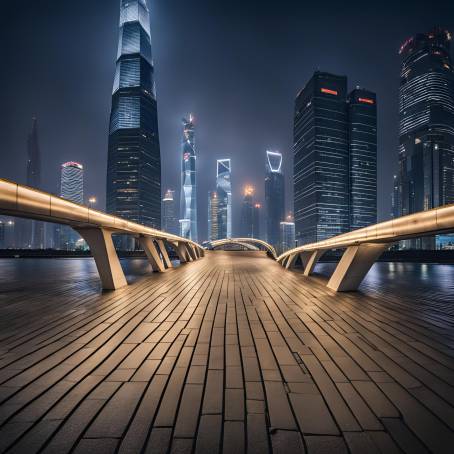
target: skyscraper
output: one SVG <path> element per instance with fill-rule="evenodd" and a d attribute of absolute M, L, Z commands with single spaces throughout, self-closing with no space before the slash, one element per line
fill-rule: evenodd
<path fill-rule="evenodd" d="M 79 163 L 72 161 L 62 164 L 61 169 L 61 187 L 60 196 L 65 199 L 76 203 L 83 204 L 84 202 L 84 194 L 83 189 L 84 185 L 83 170 L 83 166 Z"/>
<path fill-rule="evenodd" d="M 290 221 L 284 221 L 280 223 L 280 240 L 279 249 L 278 253 L 283 253 L 290 249 L 295 248 L 295 223 Z"/>
<path fill-rule="evenodd" d="M 197 155 L 195 145 L 195 128 L 193 116 L 190 114 L 188 119 L 184 118 L 183 123 L 182 154 L 181 208 L 180 231 L 181 236 L 197 242 L 197 204 L 196 195 L 197 191 L 196 178 L 196 165 Z"/>
<path fill-rule="evenodd" d="M 347 77 L 317 71 L 296 98 L 294 125 L 294 202 L 296 237 L 301 244 L 323 240 L 332 236 L 349 231 L 349 203 L 348 184 L 349 170 L 347 114 Z"/>
<path fill-rule="evenodd" d="M 376 169 L 377 153 L 376 98 L 375 93 L 359 88 L 355 89 L 347 97 L 347 77 L 322 72 L 316 72 L 296 98 L 294 126 L 294 189 L 295 235 L 300 244 L 320 241 L 356 228 L 364 227 L 376 222 Z"/>
<path fill-rule="evenodd" d="M 179 227 L 177 213 L 177 209 L 175 197 L 175 190 L 168 189 L 165 194 L 164 198 L 162 200 L 163 215 L 162 230 L 175 235 L 179 235 Z"/>
<path fill-rule="evenodd" d="M 65 199 L 76 203 L 83 204 L 84 200 L 83 190 L 84 186 L 83 172 L 83 166 L 79 163 L 72 161 L 62 164 L 61 169 L 61 175 L 60 196 Z M 68 226 L 54 225 L 54 244 L 59 246 L 60 249 L 67 250 L 76 250 L 76 245 L 81 239 L 78 233 Z"/>
<path fill-rule="evenodd" d="M 208 196 L 208 233 L 209 241 L 215 241 L 213 240 L 223 239 L 219 234 L 219 226 L 218 222 L 219 216 L 219 200 L 217 191 L 209 191 Z"/>
<path fill-rule="evenodd" d="M 27 145 L 27 185 L 37 189 L 41 189 L 41 159 L 38 136 L 37 121 L 36 117 L 33 117 L 31 131 L 28 136 Z M 19 223 L 19 227 L 23 237 L 21 242 L 24 247 L 28 247 L 32 249 L 40 249 L 44 248 L 44 227 L 43 222 L 37 221 L 21 220 Z"/>
<path fill-rule="evenodd" d="M 145 0 L 120 0 L 119 39 L 110 118 L 107 178 L 107 211 L 126 219 L 156 228 L 161 228 L 161 168 L 158 130 L 157 107 L 151 46 L 149 11 Z"/>
<path fill-rule="evenodd" d="M 216 182 L 218 205 L 218 239 L 230 238 L 232 235 L 232 203 L 231 180 L 231 159 L 222 159 L 217 161 L 217 178 Z"/>
<path fill-rule="evenodd" d="M 279 243 L 280 226 L 280 222 L 284 220 L 285 214 L 285 187 L 284 176 L 282 170 L 282 153 L 275 151 L 266 151 L 266 166 L 265 189 L 265 200 L 267 237 L 267 242 L 276 247 Z"/>
<path fill-rule="evenodd" d="M 399 96 L 399 113 L 400 117 L 399 138 L 399 212 L 403 215 L 429 209 L 454 202 L 454 72 L 450 52 L 451 35 L 447 30 L 435 29 L 427 33 L 418 34 L 406 40 L 400 48 L 400 53 L 402 60 Z M 405 242 L 407 247 L 412 247 L 430 249 L 435 247 L 435 238 L 424 238 Z"/>
<path fill-rule="evenodd" d="M 242 237 L 248 237 L 253 238 L 254 226 L 254 203 L 253 199 L 254 189 L 252 186 L 246 186 L 244 191 L 244 195 L 241 212 L 240 235 Z"/>
<path fill-rule="evenodd" d="M 350 231 L 377 223 L 377 109 L 375 93 L 357 87 L 348 96 L 348 116 L 349 164 L 350 169 L 349 180 L 350 210 Z"/>
<path fill-rule="evenodd" d="M 261 204 L 257 203 L 255 203 L 253 209 L 253 217 L 252 230 L 251 237 L 257 239 L 261 239 L 260 233 L 261 213 Z"/>

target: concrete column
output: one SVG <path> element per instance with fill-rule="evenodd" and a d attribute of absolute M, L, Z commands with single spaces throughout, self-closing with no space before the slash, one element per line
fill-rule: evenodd
<path fill-rule="evenodd" d="M 197 256 L 193 246 L 189 243 L 186 243 L 187 249 L 193 261 L 197 260 Z"/>
<path fill-rule="evenodd" d="M 335 291 L 353 291 L 357 290 L 363 279 L 372 266 L 382 253 L 390 247 L 390 244 L 370 243 L 366 243 L 356 246 L 352 246 L 347 248 L 342 257 L 328 283 L 327 287 Z"/>
<path fill-rule="evenodd" d="M 295 253 L 296 254 L 292 254 L 287 260 L 287 264 L 286 262 L 285 268 L 288 269 L 293 267 L 295 262 L 297 259 L 299 254 Z"/>
<path fill-rule="evenodd" d="M 313 253 L 313 251 L 304 251 L 299 253 L 302 264 L 303 268 L 304 271 L 306 267 L 309 261 L 309 260 Z"/>
<path fill-rule="evenodd" d="M 167 252 L 164 241 L 160 239 L 156 241 L 160 250 L 166 268 L 172 268 L 173 266 Z"/>
<path fill-rule="evenodd" d="M 114 290 L 128 285 L 112 240 L 112 232 L 101 228 L 81 228 L 76 230 L 87 243 L 94 258 L 101 281 L 103 289 L 110 290 Z"/>
<path fill-rule="evenodd" d="M 188 261 L 187 256 L 187 254 L 183 244 L 178 242 L 173 242 L 175 243 L 171 243 L 173 247 L 179 258 L 180 262 L 180 263 L 184 263 Z"/>
<path fill-rule="evenodd" d="M 309 276 L 313 271 L 318 261 L 323 255 L 325 252 L 325 250 L 319 250 L 315 251 L 312 251 L 312 252 L 308 260 L 304 270 L 304 276 Z"/>
<path fill-rule="evenodd" d="M 140 236 L 139 241 L 141 246 L 144 250 L 151 265 L 154 271 L 161 272 L 165 272 L 165 267 L 163 262 L 154 243 L 151 237 Z"/>

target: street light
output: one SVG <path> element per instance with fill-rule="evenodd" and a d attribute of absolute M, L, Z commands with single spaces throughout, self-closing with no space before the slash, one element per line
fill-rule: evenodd
<path fill-rule="evenodd" d="M 97 198 L 93 196 L 88 199 L 89 204 L 89 208 L 90 208 L 97 203 Z"/>

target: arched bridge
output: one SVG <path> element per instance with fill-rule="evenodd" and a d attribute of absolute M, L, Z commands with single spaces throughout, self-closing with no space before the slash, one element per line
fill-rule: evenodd
<path fill-rule="evenodd" d="M 405 216 L 333 237 L 326 240 L 301 246 L 287 251 L 278 257 L 277 261 L 287 269 L 291 268 L 299 258 L 303 266 L 305 276 L 309 276 L 313 271 L 316 264 L 326 251 L 331 250 L 344 249 L 345 251 L 327 285 L 331 289 L 337 291 L 349 291 L 356 290 L 372 266 L 382 253 L 395 243 L 406 239 L 450 233 L 454 232 L 454 205 L 448 205 L 441 207 Z"/>
<path fill-rule="evenodd" d="M 127 282 L 120 264 L 112 239 L 112 234 L 124 234 L 131 235 L 138 239 L 148 258 L 154 271 L 162 272 L 172 267 L 167 248 L 173 249 L 178 256 L 181 262 L 189 262 L 204 256 L 204 249 L 198 244 L 190 240 L 116 217 L 26 186 L 21 185 L 4 179 L 0 179 L 0 214 L 68 225 L 78 232 L 88 244 L 95 261 L 101 280 L 104 289 L 115 289 L 124 286 Z"/>
<path fill-rule="evenodd" d="M 227 238 L 225 239 L 217 240 L 209 242 L 206 247 L 208 249 L 212 249 L 212 250 L 228 245 L 238 245 L 250 250 L 258 250 L 262 247 L 272 258 L 277 259 L 277 255 L 275 250 L 273 246 L 266 242 L 262 240 L 253 238 Z"/>

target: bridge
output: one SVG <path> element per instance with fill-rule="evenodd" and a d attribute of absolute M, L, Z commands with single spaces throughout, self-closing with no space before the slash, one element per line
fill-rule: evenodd
<path fill-rule="evenodd" d="M 262 240 L 253 238 L 246 237 L 244 238 L 229 238 L 217 240 L 212 241 L 207 243 L 207 249 L 215 250 L 222 247 L 227 246 L 233 246 L 237 245 L 249 250 L 256 250 L 261 248 L 265 250 L 270 257 L 277 259 L 277 255 L 275 250 L 273 246 L 266 242 Z"/>
<path fill-rule="evenodd" d="M 353 291 L 357 289 L 372 266 L 384 251 L 397 242 L 409 239 L 440 234 L 454 233 L 454 204 L 441 207 L 401 217 L 330 238 L 326 240 L 301 246 L 287 251 L 278 257 L 277 261 L 287 269 L 293 267 L 299 258 L 303 266 L 305 276 L 309 276 L 313 271 L 316 264 L 326 251 L 341 249 L 345 250 L 335 270 L 327 284 L 328 288 L 337 291 Z"/>
<path fill-rule="evenodd" d="M 163 272 L 172 266 L 168 253 L 167 248 L 173 249 L 182 263 L 196 260 L 204 256 L 204 249 L 193 241 L 126 220 L 61 198 L 48 193 L 15 183 L 4 179 L 0 179 L 0 214 L 68 225 L 78 232 L 87 243 L 95 260 L 103 288 L 111 290 L 125 286 L 127 282 L 115 249 L 112 238 L 112 234 L 122 234 L 131 235 L 138 239 L 147 256 L 154 271 Z"/>

